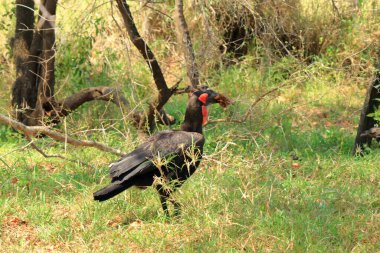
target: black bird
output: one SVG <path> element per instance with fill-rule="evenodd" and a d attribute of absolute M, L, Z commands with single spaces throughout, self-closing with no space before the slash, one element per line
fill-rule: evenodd
<path fill-rule="evenodd" d="M 132 152 L 125 156 L 120 160 L 110 165 L 110 175 L 112 183 L 94 193 L 94 200 L 100 201 L 104 201 L 111 198 L 132 186 L 143 188 L 154 185 L 159 194 L 162 207 L 166 216 L 170 216 L 167 206 L 167 199 L 174 205 L 175 215 L 179 214 L 180 208 L 179 203 L 170 198 L 171 193 L 182 185 L 186 179 L 190 177 L 195 171 L 199 164 L 202 157 L 205 140 L 202 131 L 202 127 L 207 119 L 207 105 L 215 103 L 219 103 L 223 107 L 229 106 L 230 102 L 228 98 L 209 89 L 206 88 L 201 90 L 197 90 L 190 95 L 185 115 L 185 118 L 180 130 L 170 130 L 162 131 L 151 137 Z"/>

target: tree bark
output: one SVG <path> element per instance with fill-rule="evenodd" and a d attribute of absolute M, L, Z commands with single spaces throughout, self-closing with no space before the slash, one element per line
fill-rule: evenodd
<path fill-rule="evenodd" d="M 12 104 L 16 109 L 17 118 L 21 121 L 23 120 L 23 114 L 20 110 L 19 114 L 17 109 L 28 108 L 28 104 L 33 104 L 33 99 L 31 99 L 31 94 L 32 92 L 31 87 L 34 79 L 29 79 L 30 50 L 33 44 L 34 36 L 34 0 L 16 0 L 16 25 L 15 36 L 12 40 L 11 44 L 16 68 L 16 79 L 12 89 Z"/>
<path fill-rule="evenodd" d="M 54 27 L 55 20 L 54 20 L 57 1 L 45 1 L 41 2 L 40 6 L 38 22 L 37 26 L 34 25 L 34 4 L 25 5 L 24 1 L 17 1 L 16 8 L 23 8 L 29 11 L 19 11 L 16 16 L 16 24 L 22 23 L 27 19 L 29 23 L 28 32 L 28 48 L 21 54 L 26 55 L 21 67 L 22 71 L 17 73 L 17 77 L 13 86 L 12 93 L 12 104 L 15 109 L 17 119 L 22 122 L 28 125 L 42 125 L 43 110 L 48 97 L 51 98 L 54 94 L 54 44 L 55 42 Z M 17 39 L 18 30 L 16 29 L 15 43 L 13 48 L 16 55 L 20 54 L 21 50 L 18 46 Z M 15 61 L 16 65 L 20 63 L 16 56 Z"/>
<path fill-rule="evenodd" d="M 41 30 L 42 34 L 42 42 L 41 65 L 39 85 L 39 94 L 43 96 L 43 100 L 42 103 L 46 103 L 50 100 L 54 100 L 54 95 L 55 77 L 54 73 L 55 69 L 55 18 L 56 14 L 57 0 L 44 0 L 40 7 L 42 15 L 45 18 L 40 20 L 42 24 Z"/>
<path fill-rule="evenodd" d="M 373 117 L 368 117 L 368 115 L 376 111 L 379 107 L 380 103 L 379 98 L 380 100 L 380 93 L 379 89 L 380 81 L 380 49 L 378 55 L 375 78 L 368 87 L 366 96 L 363 107 L 361 113 L 357 133 L 355 140 L 354 147 L 352 152 L 355 156 L 355 154 L 362 154 L 364 145 L 370 146 L 371 144 L 372 137 L 368 135 L 363 135 L 363 133 L 370 129 L 374 127 L 376 122 Z"/>
<path fill-rule="evenodd" d="M 189 30 L 184 16 L 183 9 L 183 0 L 175 0 L 175 20 L 177 36 L 178 41 L 182 48 L 184 53 L 187 72 L 188 77 L 190 81 L 192 87 L 195 88 L 200 85 L 199 77 L 199 73 L 195 58 L 195 55 L 191 39 Z"/>
<path fill-rule="evenodd" d="M 57 0 L 43 0 L 40 4 L 39 17 L 39 21 L 36 28 L 36 43 L 41 45 L 37 45 L 41 50 L 39 53 L 37 50 L 38 59 L 36 55 L 35 59 L 38 63 L 36 72 L 34 73 L 36 80 L 37 88 L 33 89 L 38 93 L 33 95 L 34 98 L 36 95 L 36 103 L 33 109 L 24 121 L 28 125 L 43 125 L 45 116 L 48 116 L 47 112 L 54 110 L 55 101 L 54 100 L 54 95 L 55 77 L 54 73 L 55 69 L 55 19 L 57 3 Z"/>
<path fill-rule="evenodd" d="M 33 39 L 34 17 L 33 13 L 34 13 L 34 0 L 16 0 L 16 23 L 15 36 L 12 40 L 12 46 L 16 68 L 17 76 L 23 72 L 25 63 L 28 58 L 29 52 L 30 47 Z"/>

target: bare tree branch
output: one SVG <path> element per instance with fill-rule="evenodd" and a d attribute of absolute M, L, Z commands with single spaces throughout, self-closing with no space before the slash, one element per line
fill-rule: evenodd
<path fill-rule="evenodd" d="M 341 18 L 341 14 L 338 7 L 337 6 L 336 2 L 334 1 L 336 0 L 331 0 L 333 9 L 335 13 L 336 13 L 339 18 Z"/>
<path fill-rule="evenodd" d="M 192 87 L 195 88 L 200 85 L 199 77 L 199 73 L 197 65 L 195 60 L 195 56 L 188 27 L 184 16 L 183 9 L 183 0 L 176 0 L 175 7 L 175 18 L 176 22 L 177 38 L 183 49 L 186 63 L 187 73 L 189 79 Z"/>
<path fill-rule="evenodd" d="M 98 100 L 105 101 L 113 103 L 121 109 L 123 113 L 125 112 L 129 114 L 132 121 L 135 125 L 138 125 L 144 116 L 143 112 L 134 111 L 130 106 L 126 98 L 122 95 L 120 91 L 114 88 L 106 86 L 101 86 L 97 87 L 92 87 L 84 89 L 62 100 L 57 102 L 52 102 L 48 104 L 52 105 L 50 110 L 45 110 L 44 114 L 56 124 L 60 122 L 62 117 L 64 117 L 68 115 L 82 105 L 87 102 Z M 175 121 L 174 117 L 168 114 L 164 110 L 160 110 L 156 116 L 159 123 L 166 125 L 170 125 L 176 122 Z"/>
<path fill-rule="evenodd" d="M 126 99 L 118 90 L 111 87 L 103 86 L 98 87 L 93 87 L 84 89 L 64 99 L 59 103 L 62 109 L 62 115 L 66 116 L 72 111 L 76 109 L 83 104 L 90 101 L 96 100 L 100 100 L 112 102 L 118 106 L 123 109 L 130 110 L 128 101 Z"/>
<path fill-rule="evenodd" d="M 125 0 L 116 0 L 118 8 L 122 16 L 126 30 L 132 42 L 144 58 L 147 64 L 153 75 L 154 80 L 159 91 L 164 93 L 169 91 L 164 77 L 161 69 L 153 53 L 142 37 L 140 35 L 135 24 L 130 10 L 128 5 Z"/>
<path fill-rule="evenodd" d="M 158 62 L 153 53 L 142 37 L 140 35 L 134 22 L 129 6 L 125 0 L 116 0 L 118 8 L 122 16 L 126 30 L 132 42 L 144 58 L 148 66 L 152 73 L 157 89 L 159 93 L 157 99 L 150 103 L 147 117 L 147 121 L 150 132 L 154 129 L 155 125 L 155 116 L 157 112 L 159 112 L 170 98 L 173 93 L 173 89 L 169 89 L 167 85 L 161 69 Z M 139 127 L 141 127 L 146 123 L 142 121 Z"/>
<path fill-rule="evenodd" d="M 69 137 L 66 135 L 52 130 L 47 127 L 41 126 L 27 126 L 0 113 L 0 123 L 7 125 L 13 128 L 22 132 L 25 136 L 30 137 L 41 135 L 45 135 L 57 141 L 65 142 L 74 146 L 79 146 L 92 147 L 102 151 L 111 153 L 120 156 L 126 155 L 119 150 L 115 149 L 104 144 L 93 141 L 89 141 L 79 140 Z"/>

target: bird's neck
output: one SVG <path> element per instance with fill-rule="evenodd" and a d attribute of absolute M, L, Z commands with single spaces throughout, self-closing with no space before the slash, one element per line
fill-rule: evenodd
<path fill-rule="evenodd" d="M 197 132 L 202 134 L 203 114 L 204 112 L 205 114 L 205 108 L 204 108 L 202 113 L 202 105 L 198 102 L 196 97 L 194 96 L 195 97 L 191 97 L 188 103 L 185 115 L 185 118 L 183 123 L 181 127 L 181 130 L 189 132 Z"/>

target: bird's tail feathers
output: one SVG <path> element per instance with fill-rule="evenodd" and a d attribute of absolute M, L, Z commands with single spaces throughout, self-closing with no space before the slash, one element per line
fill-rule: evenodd
<path fill-rule="evenodd" d="M 107 186 L 97 191 L 93 194 L 94 200 L 100 201 L 104 201 L 109 199 L 115 196 L 123 191 L 127 189 L 132 186 L 129 184 L 122 184 L 122 183 L 118 181 L 119 182 L 114 182 Z"/>

